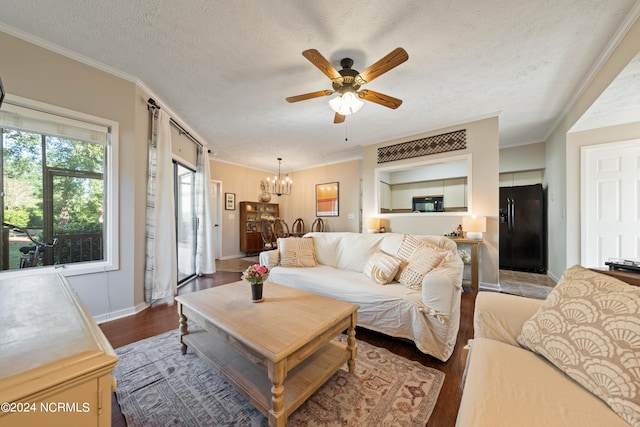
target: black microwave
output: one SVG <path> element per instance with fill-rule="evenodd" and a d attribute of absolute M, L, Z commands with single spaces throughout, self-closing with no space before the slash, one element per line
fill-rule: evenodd
<path fill-rule="evenodd" d="M 443 196 L 430 196 L 428 197 L 412 197 L 412 212 L 444 212 L 443 201 Z"/>

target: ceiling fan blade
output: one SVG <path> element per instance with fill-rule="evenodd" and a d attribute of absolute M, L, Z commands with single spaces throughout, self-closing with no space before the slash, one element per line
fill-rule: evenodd
<path fill-rule="evenodd" d="M 335 113 L 334 120 L 334 124 L 339 124 L 344 122 L 346 117 L 347 116 L 342 115 L 338 113 Z"/>
<path fill-rule="evenodd" d="M 361 72 L 355 77 L 355 81 L 359 86 L 367 83 L 408 60 L 408 54 L 402 47 L 398 47 L 384 57 Z"/>
<path fill-rule="evenodd" d="M 328 96 L 334 93 L 334 91 L 330 90 L 323 90 L 321 91 L 317 91 L 315 92 L 288 97 L 286 99 L 287 102 L 292 103 L 315 98 L 324 96 Z"/>
<path fill-rule="evenodd" d="M 402 100 L 377 92 L 370 90 L 361 90 L 358 94 L 359 97 L 368 101 L 376 103 L 392 109 L 396 109 L 402 104 Z"/>
<path fill-rule="evenodd" d="M 335 82 L 342 83 L 343 79 L 342 75 L 338 72 L 335 68 L 318 50 L 314 49 L 309 49 L 302 52 L 302 55 L 307 59 L 321 71 L 330 79 Z"/>

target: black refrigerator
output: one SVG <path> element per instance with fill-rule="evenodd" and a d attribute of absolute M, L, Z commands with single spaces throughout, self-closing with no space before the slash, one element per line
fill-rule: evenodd
<path fill-rule="evenodd" d="M 500 269 L 527 271 L 539 273 L 546 273 L 546 214 L 544 189 L 541 184 L 522 186 L 500 187 L 499 236 L 499 265 Z"/>

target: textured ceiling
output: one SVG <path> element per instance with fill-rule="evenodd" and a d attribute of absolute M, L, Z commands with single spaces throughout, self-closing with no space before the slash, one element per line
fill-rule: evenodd
<path fill-rule="evenodd" d="M 205 140 L 218 159 L 268 170 L 277 170 L 277 157 L 283 157 L 283 172 L 360 157 L 362 146 L 409 136 L 489 116 L 499 115 L 501 147 L 544 141 L 630 17 L 638 14 L 637 0 L 462 0 L 454 2 L 417 0 L 321 1 L 246 1 L 68 0 L 51 4 L 50 0 L 0 0 L 0 30 L 49 43 L 87 59 L 91 63 L 105 65 L 145 84 L 188 128 Z M 409 60 L 364 87 L 402 99 L 404 103 L 395 111 L 369 102 L 343 125 L 334 125 L 327 97 L 289 104 L 284 97 L 331 88 L 330 81 L 300 54 L 305 49 L 316 48 L 339 69 L 340 58 L 351 57 L 356 70 L 362 70 L 400 45 L 409 53 Z"/>

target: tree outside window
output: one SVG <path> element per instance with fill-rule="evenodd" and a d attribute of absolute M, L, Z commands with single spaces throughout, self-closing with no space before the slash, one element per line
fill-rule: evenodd
<path fill-rule="evenodd" d="M 4 193 L 3 202 L 3 222 L 16 226 L 15 230 L 4 226 L 2 267 L 6 270 L 19 268 L 21 258 L 28 247 L 33 246 L 26 233 L 32 234 L 36 241 L 50 243 L 56 240 L 55 246 L 44 251 L 37 265 L 64 264 L 104 260 L 105 171 L 105 145 L 69 139 L 38 133 L 2 128 L 2 177 Z"/>

